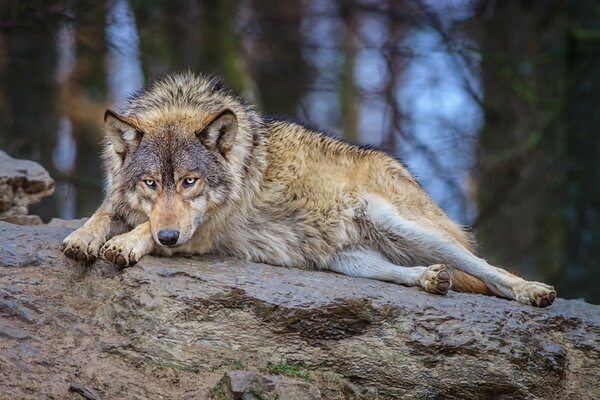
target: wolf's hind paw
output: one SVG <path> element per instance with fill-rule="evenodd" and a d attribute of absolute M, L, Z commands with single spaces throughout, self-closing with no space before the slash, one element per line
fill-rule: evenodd
<path fill-rule="evenodd" d="M 427 292 L 436 294 L 445 295 L 451 287 L 451 283 L 450 276 L 445 265 L 441 264 L 436 264 L 430 266 L 424 271 L 419 280 L 421 285 Z"/>
<path fill-rule="evenodd" d="M 556 291 L 552 286 L 538 282 L 531 282 L 527 281 L 520 285 L 514 289 L 516 300 L 521 303 L 542 308 L 546 307 L 552 304 L 556 298 Z"/>

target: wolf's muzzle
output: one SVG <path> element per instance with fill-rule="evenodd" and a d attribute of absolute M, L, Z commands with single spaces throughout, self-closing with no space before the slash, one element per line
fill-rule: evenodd
<path fill-rule="evenodd" d="M 179 236 L 179 231 L 175 230 L 167 229 L 163 229 L 158 232 L 157 236 L 159 241 L 162 245 L 169 246 L 175 245 L 177 243 Z"/>

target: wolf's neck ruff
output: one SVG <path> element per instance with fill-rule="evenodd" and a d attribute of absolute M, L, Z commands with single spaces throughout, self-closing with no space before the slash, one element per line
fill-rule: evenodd
<path fill-rule="evenodd" d="M 169 255 L 179 252 L 194 254 L 215 253 L 283 266 L 301 266 L 331 270 L 349 275 L 421 287 L 431 293 L 444 294 L 450 289 L 498 295 L 538 306 L 550 305 L 556 296 L 553 288 L 542 283 L 526 281 L 489 264 L 472 253 L 468 236 L 437 207 L 400 162 L 381 152 L 348 144 L 296 123 L 264 118 L 250 106 L 235 96 L 218 81 L 189 73 L 168 75 L 132 97 L 120 114 L 108 110 L 105 117 L 107 138 L 104 153 L 107 181 L 106 199 L 99 210 L 85 225 L 64 240 L 63 250 L 67 256 L 86 261 L 100 256 L 124 266 L 135 264 L 145 253 Z M 130 225 L 131 231 L 109 238 L 113 218 L 122 219 Z"/>

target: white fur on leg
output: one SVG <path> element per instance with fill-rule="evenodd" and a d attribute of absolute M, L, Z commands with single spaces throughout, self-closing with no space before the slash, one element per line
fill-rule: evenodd
<path fill-rule="evenodd" d="M 441 262 L 446 262 L 452 267 L 472 275 L 482 280 L 496 294 L 528 304 L 544 306 L 544 298 L 548 297 L 550 305 L 556 294 L 552 287 L 534 282 L 528 282 L 501 269 L 488 264 L 485 260 L 477 257 L 465 248 L 449 239 L 444 237 L 442 233 L 427 229 L 414 222 L 401 217 L 390 203 L 378 196 L 366 196 L 366 214 L 375 225 L 395 233 L 416 247 L 425 251 Z"/>
<path fill-rule="evenodd" d="M 396 265 L 390 262 L 379 253 L 373 250 L 360 248 L 341 252 L 333 256 L 329 265 L 330 269 L 334 271 L 345 275 L 393 282 L 409 286 L 420 286 L 419 278 L 426 271 L 426 267 L 404 267 Z"/>

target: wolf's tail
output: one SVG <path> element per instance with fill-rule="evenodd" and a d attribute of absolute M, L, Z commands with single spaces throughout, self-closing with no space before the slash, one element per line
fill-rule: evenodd
<path fill-rule="evenodd" d="M 452 268 L 448 268 L 448 271 L 450 274 L 452 285 L 451 289 L 455 291 L 462 292 L 467 292 L 483 294 L 488 295 L 493 295 L 493 293 L 491 292 L 483 281 L 469 274 Z"/>

